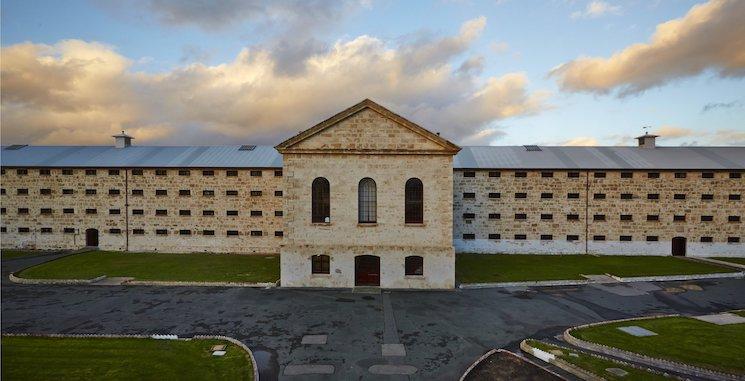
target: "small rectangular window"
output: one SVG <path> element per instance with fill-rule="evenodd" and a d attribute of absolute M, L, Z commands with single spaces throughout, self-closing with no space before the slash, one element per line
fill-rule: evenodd
<path fill-rule="evenodd" d="M 187 189 L 181 189 L 183 190 L 179 190 L 179 196 L 189 196 L 191 195 L 191 191 Z"/>
<path fill-rule="evenodd" d="M 179 170 L 178 173 L 179 176 L 190 176 L 190 170 L 186 170 L 182 169 L 183 170 Z"/>
<path fill-rule="evenodd" d="M 659 198 L 659 194 L 655 193 L 650 193 L 647 195 L 647 199 L 650 200 L 658 200 Z"/>
<path fill-rule="evenodd" d="M 467 233 L 462 235 L 462 239 L 467 240 L 471 240 L 475 239 L 475 234 Z"/>
<path fill-rule="evenodd" d="M 736 201 L 741 200 L 741 195 L 739 194 L 730 194 L 728 197 L 729 200 L 732 201 Z"/>
<path fill-rule="evenodd" d="M 701 196 L 701 200 L 704 201 L 709 201 L 714 199 L 714 195 L 712 194 L 702 194 Z"/>
<path fill-rule="evenodd" d="M 595 178 L 606 178 L 606 173 L 604 172 L 595 172 L 594 175 Z"/>
<path fill-rule="evenodd" d="M 67 227 L 69 228 L 64 228 L 63 231 L 65 234 L 71 234 L 75 233 L 75 229 L 73 228 L 71 228 Z"/>
<path fill-rule="evenodd" d="M 473 219 L 475 218 L 475 214 L 473 213 L 463 213 L 463 218 L 466 219 Z"/>
<path fill-rule="evenodd" d="M 132 171 L 131 171 L 133 176 L 142 176 L 143 174 L 143 170 L 141 169 L 132 169 Z"/>
<path fill-rule="evenodd" d="M 606 239 L 604 235 L 594 235 L 593 238 L 594 241 L 605 241 L 605 239 Z"/>
<path fill-rule="evenodd" d="M 684 200 L 686 199 L 686 195 L 684 194 L 674 194 L 674 199 L 677 200 Z"/>
<path fill-rule="evenodd" d="M 629 200 L 633 199 L 633 194 L 629 193 L 622 193 L 620 196 L 621 199 L 624 200 Z"/>
<path fill-rule="evenodd" d="M 40 214 L 47 215 L 52 214 L 52 209 L 50 208 L 41 208 L 40 210 Z"/>
<path fill-rule="evenodd" d="M 203 230 L 202 234 L 206 236 L 213 236 L 215 235 L 215 231 L 213 230 Z"/>
<path fill-rule="evenodd" d="M 541 172 L 541 177 L 544 178 L 553 178 L 555 173 L 546 171 L 547 172 Z"/>
<path fill-rule="evenodd" d="M 490 171 L 488 175 L 488 177 L 501 177 L 501 172 L 497 171 Z"/>
<path fill-rule="evenodd" d="M 686 216 L 684 215 L 674 215 L 673 217 L 673 221 L 676 222 L 682 222 L 686 220 Z"/>
<path fill-rule="evenodd" d="M 237 177 L 238 175 L 238 171 L 236 170 L 227 170 L 226 173 L 226 177 Z"/>
<path fill-rule="evenodd" d="M 17 195 L 28 195 L 28 189 L 22 188 L 21 189 L 17 189 Z"/>
<path fill-rule="evenodd" d="M 542 234 L 544 235 L 540 235 L 540 240 L 553 240 L 553 235 L 547 234 Z"/>
<path fill-rule="evenodd" d="M 514 173 L 514 177 L 519 178 L 523 178 L 527 177 L 527 172 L 525 172 L 519 171 L 521 172 L 516 172 Z"/>
<path fill-rule="evenodd" d="M 732 179 L 738 179 L 742 178 L 742 173 L 740 172 L 730 172 L 729 174 L 729 178 Z"/>
<path fill-rule="evenodd" d="M 658 172 L 650 172 L 646 175 L 648 175 L 648 178 L 652 179 L 656 179 L 660 178 L 660 173 Z"/>
<path fill-rule="evenodd" d="M 709 243 L 713 242 L 713 237 L 707 236 L 703 236 L 700 238 L 700 242 L 705 243 Z"/>
<path fill-rule="evenodd" d="M 283 217 L 283 211 L 279 210 L 275 210 L 274 214 L 276 218 L 277 217 Z"/>
<path fill-rule="evenodd" d="M 85 171 L 85 175 L 88 176 L 93 176 L 97 175 L 97 171 L 94 169 L 86 169 Z"/>
<path fill-rule="evenodd" d="M 659 221 L 659 215 L 647 215 L 646 220 L 649 221 Z"/>
<path fill-rule="evenodd" d="M 26 227 L 19 227 L 18 230 L 19 233 L 28 233 L 30 232 L 30 228 Z"/>
<path fill-rule="evenodd" d="M 701 221 L 704 222 L 709 222 L 713 221 L 713 216 L 709 215 L 702 215 L 701 217 Z"/>
<path fill-rule="evenodd" d="M 179 216 L 191 216 L 191 211 L 189 210 L 179 210 Z"/>
<path fill-rule="evenodd" d="M 475 177 L 475 172 L 471 171 L 467 171 L 463 172 L 463 177 Z"/>
<path fill-rule="evenodd" d="M 163 169 L 156 169 L 155 171 L 155 175 L 158 176 L 167 176 L 167 170 Z"/>
<path fill-rule="evenodd" d="M 594 199 L 605 199 L 606 197 L 607 196 L 603 193 L 595 193 L 593 196 Z"/>
<path fill-rule="evenodd" d="M 5 207 L 1 207 L 0 210 L 0 214 L 4 214 L 3 215 L 7 213 L 7 208 Z"/>
<path fill-rule="evenodd" d="M 155 215 L 158 216 L 166 216 L 167 214 L 167 210 L 165 209 L 158 209 L 155 211 Z"/>
<path fill-rule="evenodd" d="M 156 229 L 156 234 L 159 235 L 166 235 L 168 234 L 168 230 L 166 229 Z"/>
<path fill-rule="evenodd" d="M 620 221 L 632 221 L 633 219 L 631 214 L 621 214 L 620 217 Z"/>
<path fill-rule="evenodd" d="M 62 192 L 63 195 L 69 195 L 74 193 L 73 189 L 63 189 Z"/>
<path fill-rule="evenodd" d="M 567 175 L 568 178 L 578 178 L 580 177 L 580 173 L 575 171 L 571 171 L 573 172 L 568 172 Z"/>
<path fill-rule="evenodd" d="M 704 178 L 709 179 L 714 178 L 714 173 L 712 172 L 703 172 L 702 171 L 701 178 Z"/>
<path fill-rule="evenodd" d="M 120 190 L 118 189 L 109 189 L 108 194 L 111 195 L 120 195 Z"/>
<path fill-rule="evenodd" d="M 261 177 L 262 175 L 262 171 L 260 170 L 251 170 L 250 172 L 250 176 L 253 177 Z"/>
<path fill-rule="evenodd" d="M 728 216 L 728 222 L 739 222 L 741 221 L 741 217 L 739 216 Z"/>
<path fill-rule="evenodd" d="M 156 193 L 155 191 L 156 196 L 167 196 L 167 190 L 163 189 L 156 189 Z"/>
<path fill-rule="evenodd" d="M 282 177 L 283 175 L 283 171 L 281 170 L 275 170 L 274 172 L 274 176 L 277 177 Z"/>
<path fill-rule="evenodd" d="M 499 198 L 501 197 L 501 193 L 497 192 L 490 192 L 489 194 L 489 198 Z"/>
<path fill-rule="evenodd" d="M 727 240 L 728 243 L 739 243 L 740 241 L 740 237 L 728 237 Z"/>
<path fill-rule="evenodd" d="M 262 195 L 262 191 L 258 190 L 254 190 L 250 191 L 250 196 L 255 197 L 263 196 Z"/>
<path fill-rule="evenodd" d="M 132 232 L 133 235 L 144 235 L 144 229 L 133 229 Z"/>
<path fill-rule="evenodd" d="M 258 210 L 254 210 L 250 211 L 250 216 L 253 217 L 261 217 L 262 215 L 262 211 Z"/>
<path fill-rule="evenodd" d="M 226 213 L 227 216 L 238 216 L 238 211 L 236 210 L 227 210 Z"/>
<path fill-rule="evenodd" d="M 593 216 L 593 221 L 604 221 L 606 220 L 606 216 L 603 214 L 596 214 L 594 215 Z"/>
<path fill-rule="evenodd" d="M 236 190 L 226 190 L 225 196 L 238 196 L 238 191 Z"/>
<path fill-rule="evenodd" d="M 275 237 L 283 237 L 283 231 L 275 231 L 274 233 Z"/>
<path fill-rule="evenodd" d="M 475 193 L 471 192 L 464 192 L 462 195 L 463 199 L 474 199 L 475 197 Z"/>
<path fill-rule="evenodd" d="M 97 214 L 97 209 L 93 208 L 88 208 L 85 213 L 88 214 Z"/>
<path fill-rule="evenodd" d="M 40 194 L 43 195 L 50 195 L 52 194 L 52 190 L 50 189 L 40 189 Z"/>
<path fill-rule="evenodd" d="M 622 235 L 619 237 L 619 241 L 632 241 L 632 236 L 628 235 Z"/>
<path fill-rule="evenodd" d="M 501 214 L 499 213 L 490 213 L 488 216 L 488 218 L 492 220 L 499 219 L 501 218 Z"/>
<path fill-rule="evenodd" d="M 513 196 L 517 199 L 523 199 L 527 198 L 527 193 L 522 192 L 518 192 Z"/>
<path fill-rule="evenodd" d="M 112 234 L 121 234 L 121 229 L 117 228 L 111 228 L 110 230 L 109 228 L 109 233 Z"/>
<path fill-rule="evenodd" d="M 27 208 L 18 208 L 17 210 L 17 214 L 29 214 L 29 209 Z"/>
<path fill-rule="evenodd" d="M 552 199 L 553 197 L 553 193 L 544 192 L 546 193 L 541 193 L 541 199 Z"/>
<path fill-rule="evenodd" d="M 683 172 L 676 172 L 674 176 L 676 179 L 680 179 L 687 178 L 687 173 Z"/>
<path fill-rule="evenodd" d="M 575 241 L 579 240 L 579 235 L 567 235 L 566 238 L 567 241 Z"/>
<path fill-rule="evenodd" d="M 86 189 L 85 192 L 86 195 L 95 195 L 97 194 L 97 190 L 95 189 Z"/>
<path fill-rule="evenodd" d="M 117 169 L 109 169 L 108 171 L 108 175 L 111 176 L 118 176 L 120 173 L 121 172 Z"/>
<path fill-rule="evenodd" d="M 501 234 L 491 233 L 488 235 L 488 239 L 495 240 L 497 240 L 501 239 Z"/>
<path fill-rule="evenodd" d="M 207 177 L 214 176 L 214 170 L 203 170 L 202 173 L 202 175 Z"/>
<path fill-rule="evenodd" d="M 567 214 L 567 220 L 571 221 L 575 220 L 579 220 L 579 214 Z"/>
<path fill-rule="evenodd" d="M 633 178 L 633 172 L 621 172 L 620 177 L 625 179 L 632 178 Z"/>
<path fill-rule="evenodd" d="M 277 190 L 274 192 L 274 196 L 277 197 L 283 197 L 283 191 L 279 190 Z"/>
<path fill-rule="evenodd" d="M 514 237 L 515 240 L 525 240 L 527 239 L 527 235 L 523 234 L 515 234 Z"/>
<path fill-rule="evenodd" d="M 44 227 L 40 228 L 40 233 L 44 234 L 48 234 L 52 233 L 52 228 L 50 227 Z"/>
<path fill-rule="evenodd" d="M 132 215 L 144 215 L 144 210 L 142 209 L 133 209 L 132 211 Z"/>
<path fill-rule="evenodd" d="M 327 255 L 313 255 L 311 258 L 311 270 L 312 274 L 330 274 L 330 257 Z"/>
<path fill-rule="evenodd" d="M 179 231 L 179 235 L 191 235 L 192 233 L 192 231 L 187 229 L 182 229 L 180 230 Z"/>
<path fill-rule="evenodd" d="M 215 214 L 214 210 L 203 210 L 202 216 L 214 216 Z"/>
<path fill-rule="evenodd" d="M 109 214 L 112 215 L 117 215 L 121 214 L 121 210 L 119 209 L 109 209 Z"/>
<path fill-rule="evenodd" d="M 215 195 L 215 194 L 214 190 L 203 190 L 202 194 L 204 195 L 202 196 L 211 197 Z"/>
<path fill-rule="evenodd" d="M 0 188 L 0 194 L 5 195 L 6 193 L 6 189 L 4 188 Z"/>
<path fill-rule="evenodd" d="M 132 191 L 132 195 L 135 196 L 142 196 L 144 195 L 144 191 L 141 189 L 133 189 Z"/>
<path fill-rule="evenodd" d="M 553 214 L 541 214 L 541 220 L 553 220 Z"/>
<path fill-rule="evenodd" d="M 73 175 L 74 171 L 71 169 L 62 169 L 62 175 Z"/>
<path fill-rule="evenodd" d="M 659 237 L 657 236 L 646 236 L 646 241 L 651 242 L 655 242 L 659 241 Z"/>
<path fill-rule="evenodd" d="M 514 219 L 517 220 L 526 220 L 527 218 L 527 214 L 523 213 L 517 213 L 514 215 Z"/>
<path fill-rule="evenodd" d="M 567 196 L 568 199 L 579 199 L 579 193 L 568 193 Z"/>
<path fill-rule="evenodd" d="M 258 237 L 263 236 L 263 232 L 259 230 L 252 230 L 250 233 L 251 236 Z"/>
<path fill-rule="evenodd" d="M 228 235 L 226 236 L 237 236 L 239 235 L 239 231 L 237 230 L 227 230 L 226 234 Z"/>

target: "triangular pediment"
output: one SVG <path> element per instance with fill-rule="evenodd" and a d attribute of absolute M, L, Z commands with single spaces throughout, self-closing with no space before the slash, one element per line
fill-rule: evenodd
<path fill-rule="evenodd" d="M 275 147 L 280 153 L 374 153 L 397 154 L 448 154 L 453 155 L 459 151 L 460 147 L 377 104 L 367 99 L 355 105 L 281 143 Z"/>

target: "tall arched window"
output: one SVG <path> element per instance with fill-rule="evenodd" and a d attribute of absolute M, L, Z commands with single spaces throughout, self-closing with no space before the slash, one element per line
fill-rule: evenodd
<path fill-rule="evenodd" d="M 327 222 L 326 219 L 330 217 L 330 187 L 329 182 L 326 178 L 318 177 L 312 182 L 312 223 L 320 223 Z"/>
<path fill-rule="evenodd" d="M 377 205 L 376 190 L 376 184 L 374 180 L 370 178 L 365 178 L 360 181 L 358 187 L 358 219 L 359 223 L 374 223 L 377 221 L 376 216 Z"/>
<path fill-rule="evenodd" d="M 405 185 L 405 223 L 423 223 L 423 185 L 420 179 L 416 178 L 410 178 Z"/>

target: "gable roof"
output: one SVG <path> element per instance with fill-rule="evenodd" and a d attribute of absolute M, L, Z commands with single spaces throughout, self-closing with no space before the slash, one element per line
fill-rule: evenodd
<path fill-rule="evenodd" d="M 280 153 L 293 152 L 292 147 L 301 142 L 317 134 L 366 109 L 370 109 L 421 136 L 435 143 L 443 148 L 443 153 L 456 154 L 461 148 L 455 144 L 393 112 L 386 108 L 369 99 L 366 99 L 358 103 L 307 129 L 275 146 Z"/>

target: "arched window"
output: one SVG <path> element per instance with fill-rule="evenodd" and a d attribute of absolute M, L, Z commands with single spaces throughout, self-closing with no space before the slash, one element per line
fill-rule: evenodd
<path fill-rule="evenodd" d="M 416 275 L 420 276 L 423 275 L 423 256 L 409 256 L 405 258 L 405 275 Z"/>
<path fill-rule="evenodd" d="M 416 178 L 410 178 L 405 185 L 405 223 L 423 223 L 423 185 L 420 179 Z"/>
<path fill-rule="evenodd" d="M 318 177 L 312 182 L 312 223 L 321 223 L 326 222 L 327 218 L 330 218 L 330 187 L 329 182 L 326 178 Z"/>
<path fill-rule="evenodd" d="M 311 257 L 312 263 L 312 274 L 330 274 L 330 257 L 327 255 L 315 255 Z"/>
<path fill-rule="evenodd" d="M 370 178 L 365 178 L 360 181 L 358 187 L 358 223 L 374 223 L 377 221 L 376 216 L 377 205 L 376 196 L 376 184 L 374 180 Z"/>

